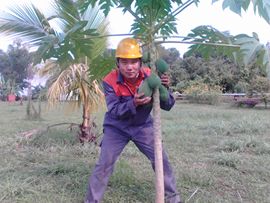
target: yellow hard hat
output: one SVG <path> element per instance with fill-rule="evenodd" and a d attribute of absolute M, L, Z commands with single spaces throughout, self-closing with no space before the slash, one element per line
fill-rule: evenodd
<path fill-rule="evenodd" d="M 121 40 L 118 45 L 116 51 L 116 58 L 127 58 L 131 59 L 136 58 L 141 58 L 142 56 L 142 51 L 140 46 L 137 40 L 132 38 L 126 38 L 122 40 Z"/>

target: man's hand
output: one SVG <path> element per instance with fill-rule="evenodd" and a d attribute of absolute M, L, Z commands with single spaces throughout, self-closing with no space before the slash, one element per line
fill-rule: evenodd
<path fill-rule="evenodd" d="M 136 107 L 140 105 L 144 105 L 150 103 L 152 99 L 151 97 L 146 97 L 145 98 L 144 93 L 139 93 L 141 94 L 135 93 L 134 98 L 134 104 Z"/>
<path fill-rule="evenodd" d="M 170 78 L 168 74 L 169 73 L 165 73 L 160 76 L 160 77 L 162 85 L 163 85 L 168 88 L 170 84 Z"/>

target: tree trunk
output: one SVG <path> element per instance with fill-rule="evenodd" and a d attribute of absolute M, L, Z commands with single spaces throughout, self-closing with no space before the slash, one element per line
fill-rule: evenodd
<path fill-rule="evenodd" d="M 81 84 L 84 97 L 83 102 L 83 120 L 81 125 L 80 126 L 79 139 L 81 143 L 88 142 L 94 142 L 96 145 L 96 137 L 94 129 L 95 127 L 94 123 L 91 121 L 90 116 L 90 104 L 86 84 Z"/>
<path fill-rule="evenodd" d="M 160 89 L 156 88 L 153 95 L 153 121 L 154 137 L 155 157 L 155 173 L 156 179 L 155 184 L 156 192 L 155 203 L 164 203 L 164 178 L 163 167 L 162 146 L 161 126 L 160 113 L 160 105 L 159 94 L 159 90 Z M 154 40 L 151 44 L 150 50 L 151 62 L 150 61 L 152 72 L 156 72 L 155 62 L 154 61 L 156 60 L 155 47 Z"/>
<path fill-rule="evenodd" d="M 27 115 L 27 119 L 31 120 L 36 119 L 41 119 L 41 104 L 39 99 L 38 103 L 39 101 L 38 112 L 36 109 L 33 103 L 32 96 L 32 90 L 31 88 L 32 86 L 30 81 L 28 85 L 27 100 L 27 105 L 26 109 Z"/>
<path fill-rule="evenodd" d="M 27 113 L 27 118 L 30 119 L 31 119 L 33 114 L 32 111 L 32 107 L 31 109 L 32 105 L 32 93 L 31 84 L 30 80 L 28 84 L 27 97 L 27 111 L 26 109 Z"/>

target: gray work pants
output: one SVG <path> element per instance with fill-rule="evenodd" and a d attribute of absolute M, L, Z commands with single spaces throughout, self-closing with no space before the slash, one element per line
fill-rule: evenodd
<path fill-rule="evenodd" d="M 86 196 L 85 203 L 100 203 L 102 199 L 108 183 L 110 177 L 113 171 L 114 165 L 119 156 L 124 148 L 131 139 L 138 148 L 151 162 L 153 170 L 155 166 L 154 159 L 154 140 L 152 124 L 147 126 L 132 128 L 121 130 L 111 127 L 106 127 L 104 130 L 104 135 L 102 140 L 100 157 L 89 179 L 88 187 Z M 163 158 L 164 180 L 164 185 L 166 202 L 171 203 L 180 203 L 180 195 L 177 193 L 176 184 L 172 169 L 169 163 L 168 158 L 166 154 L 163 149 Z"/>

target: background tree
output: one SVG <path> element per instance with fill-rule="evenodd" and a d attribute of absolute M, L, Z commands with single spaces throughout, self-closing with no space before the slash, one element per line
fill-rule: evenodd
<path fill-rule="evenodd" d="M 270 77 L 269 73 L 270 69 L 269 56 L 269 48 L 265 45 L 261 44 L 256 33 L 251 36 L 241 34 L 234 36 L 227 32 L 221 32 L 210 26 L 200 26 L 192 30 L 192 31 L 185 40 L 194 43 L 185 54 L 184 56 L 196 56 L 196 60 L 201 57 L 211 60 L 220 57 L 224 58 L 226 61 L 230 61 L 232 73 L 230 77 L 222 78 L 215 77 L 213 78 L 219 79 L 224 92 L 246 92 L 249 94 L 253 91 L 253 87 L 250 82 L 254 80 L 258 77 L 256 76 Z M 222 67 L 223 71 L 223 75 L 229 73 L 227 63 L 223 63 Z M 216 42 L 223 43 L 225 47 L 219 46 L 205 46 L 204 43 L 214 44 Z M 240 45 L 240 52 L 234 47 L 226 47 L 225 44 L 232 45 Z M 209 81 L 214 76 L 210 76 Z M 216 66 L 217 68 L 220 66 Z M 196 74 L 196 70 L 194 73 Z"/>
<path fill-rule="evenodd" d="M 104 52 L 106 45 L 106 38 L 96 38 L 100 34 L 106 34 L 107 24 L 105 20 L 104 15 L 100 12 L 98 7 L 86 6 L 81 10 L 83 2 L 68 0 L 54 0 L 51 5 L 52 13 L 46 16 L 32 4 L 22 4 L 14 5 L 4 12 L 0 13 L 0 32 L 10 33 L 10 37 L 20 37 L 32 47 L 38 48 L 34 53 L 34 64 L 44 61 L 46 63 L 41 73 L 50 75 L 48 93 L 48 101 L 52 101 L 52 104 L 56 104 L 63 96 L 67 96 L 71 94 L 79 94 L 77 102 L 83 106 L 83 120 L 81 126 L 81 135 L 82 137 L 91 139 L 91 121 L 90 114 L 98 105 L 103 103 L 103 96 L 97 85 L 96 78 L 90 77 L 89 73 L 91 65 L 96 57 Z M 73 74 L 72 70 L 79 74 Z M 108 68 L 108 66 L 102 68 Z"/>
<path fill-rule="evenodd" d="M 222 89 L 223 93 L 232 93 L 236 92 L 241 93 L 247 93 L 248 95 L 252 95 L 252 93 L 259 93 L 262 91 L 257 91 L 258 88 L 257 85 L 252 85 L 257 79 L 261 79 L 268 80 L 266 71 L 261 65 L 256 63 L 256 59 L 247 66 L 241 63 L 237 63 L 232 59 L 229 58 L 221 52 L 219 53 L 213 53 L 211 57 L 204 58 L 198 50 L 195 55 L 191 55 L 187 52 L 184 56 L 184 58 L 179 57 L 172 62 L 168 62 L 170 65 L 170 72 L 172 85 L 174 89 L 182 93 L 188 86 L 198 80 L 208 85 L 218 85 Z M 171 49 L 163 49 L 163 53 L 162 58 L 168 61 L 170 61 L 165 58 L 170 54 Z M 268 91 L 263 82 L 258 82 L 258 84 L 262 84 L 262 88 Z"/>
<path fill-rule="evenodd" d="M 24 80 L 28 78 L 28 69 L 32 59 L 31 53 L 29 53 L 28 48 L 24 45 L 23 45 L 21 40 L 15 40 L 12 45 L 8 46 L 7 52 L 0 50 L 0 72 L 3 77 L 4 81 L 5 81 L 6 95 L 11 94 L 19 94 L 19 93 L 23 88 L 27 86 L 27 82 Z"/>
<path fill-rule="evenodd" d="M 217 85 L 221 87 L 224 93 L 227 92 L 234 92 L 234 86 L 238 83 L 239 79 L 240 71 L 239 67 L 234 62 L 227 59 L 222 56 L 212 57 L 208 59 L 205 59 L 201 57 L 195 56 L 190 56 L 182 59 L 177 63 L 172 65 L 170 71 L 172 78 L 172 85 L 176 86 L 176 89 L 181 92 L 187 87 L 189 86 L 189 82 L 196 80 L 200 80 L 209 85 Z"/>
<path fill-rule="evenodd" d="M 267 46 L 260 43 L 259 39 L 256 33 L 253 33 L 253 36 L 249 36 L 245 34 L 241 34 L 234 36 L 227 32 L 221 32 L 214 28 L 210 26 L 198 26 L 192 30 L 192 31 L 184 40 L 194 44 L 190 46 L 188 51 L 185 54 L 185 56 L 189 56 L 193 55 L 200 56 L 206 58 L 222 55 L 227 58 L 234 61 L 236 65 L 243 66 L 249 66 L 255 62 L 261 69 L 263 71 L 267 73 L 270 78 L 270 56 L 269 50 Z M 219 45 L 224 45 L 222 46 L 214 46 L 217 41 Z M 213 45 L 211 46 L 206 46 L 205 44 Z M 239 52 L 237 46 L 241 48 Z"/>

